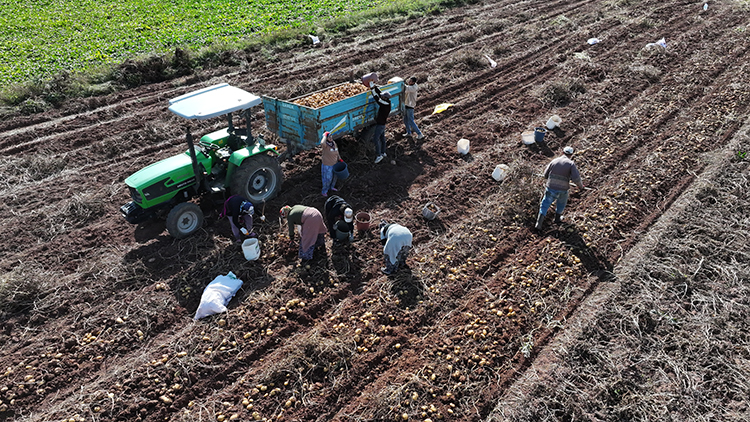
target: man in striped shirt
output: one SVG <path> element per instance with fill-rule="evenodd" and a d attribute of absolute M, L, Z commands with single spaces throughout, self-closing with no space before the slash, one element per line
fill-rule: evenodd
<path fill-rule="evenodd" d="M 573 147 L 567 146 L 563 149 L 564 154 L 551 161 L 546 168 L 543 175 L 547 180 L 545 193 L 541 203 L 539 212 L 535 226 L 537 230 L 541 230 L 543 226 L 543 222 L 547 212 L 552 202 L 556 202 L 556 214 L 554 222 L 558 224 L 562 222 L 562 214 L 567 203 L 568 199 L 568 195 L 571 179 L 575 184 L 581 190 L 585 187 L 582 183 L 580 174 L 575 164 L 571 158 L 574 152 Z"/>

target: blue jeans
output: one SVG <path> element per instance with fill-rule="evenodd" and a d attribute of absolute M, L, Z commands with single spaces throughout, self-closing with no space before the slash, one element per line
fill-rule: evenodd
<path fill-rule="evenodd" d="M 373 141 L 375 144 L 375 151 L 377 156 L 379 156 L 386 153 L 385 125 L 375 125 L 373 137 Z"/>
<path fill-rule="evenodd" d="M 414 108 L 405 108 L 405 111 L 403 120 L 406 130 L 406 134 L 410 134 L 413 132 L 419 136 L 423 136 L 421 132 L 417 126 L 414 119 Z"/>
<path fill-rule="evenodd" d="M 552 203 L 552 202 L 556 202 L 556 214 L 562 214 L 566 206 L 568 199 L 569 190 L 553 190 L 546 187 L 545 193 L 540 206 L 540 212 L 542 215 L 546 215 L 547 211 Z"/>
<path fill-rule="evenodd" d="M 322 194 L 327 194 L 330 189 L 335 187 L 337 181 L 337 177 L 333 173 L 333 166 L 328 166 L 321 164 L 322 184 Z"/>

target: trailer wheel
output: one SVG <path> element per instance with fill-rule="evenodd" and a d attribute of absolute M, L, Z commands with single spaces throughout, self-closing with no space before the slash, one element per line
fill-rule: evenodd
<path fill-rule="evenodd" d="M 283 174 L 278 160 L 274 157 L 264 154 L 259 154 L 246 159 L 233 175 L 230 186 L 232 193 L 242 196 L 257 204 L 274 198 L 280 191 L 283 180 Z"/>
<path fill-rule="evenodd" d="M 190 235 L 202 227 L 204 216 L 202 211 L 197 204 L 189 202 L 183 202 L 171 209 L 167 217 L 166 224 L 167 229 L 170 235 L 177 239 L 181 239 Z"/>

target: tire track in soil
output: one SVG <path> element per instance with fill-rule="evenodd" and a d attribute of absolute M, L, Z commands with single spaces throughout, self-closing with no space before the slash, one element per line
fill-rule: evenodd
<path fill-rule="evenodd" d="M 631 161 L 633 161 L 632 159 Z"/>
<path fill-rule="evenodd" d="M 112 104 L 79 114 L 66 116 L 34 125 L 15 129 L 5 132 L 0 132 L 0 148 L 3 144 L 2 138 L 6 137 L 10 138 L 29 132 L 35 133 L 41 131 L 43 135 L 39 135 L 34 140 L 21 144 L 15 144 L 5 149 L 0 149 L 0 152 L 10 154 L 24 151 L 28 152 L 29 147 L 36 146 L 45 142 L 55 140 L 57 136 L 63 136 L 57 129 L 58 125 L 75 121 L 82 118 L 90 118 L 98 114 L 121 109 L 130 105 L 141 105 L 145 102 L 149 106 L 155 106 L 167 96 L 171 98 L 187 92 L 185 87 L 174 88 L 169 87 L 154 93 L 150 93 L 145 97 L 140 97 L 133 99 L 126 103 Z M 141 108 L 137 111 L 129 113 L 115 118 L 102 121 L 99 117 L 92 122 L 77 122 L 77 128 L 69 129 L 65 132 L 70 136 L 89 131 L 96 127 L 109 125 L 122 121 L 134 121 L 136 117 L 152 114 L 154 110 L 150 107 L 146 109 Z M 279 82 L 288 80 L 295 76 L 301 76 L 307 73 L 308 69 L 302 69 L 296 74 L 278 74 L 277 69 L 270 68 L 264 76 L 279 75 L 275 80 Z M 467 44 L 441 52 L 444 57 L 460 49 L 466 48 Z M 412 46 L 428 39 L 434 39 L 434 34 L 430 33 L 420 39 L 412 41 Z M 440 30 L 439 35 L 454 35 L 454 28 L 450 28 Z M 433 53 L 421 57 L 430 57 L 430 61 L 436 61 Z M 352 54 L 351 58 L 358 60 L 362 53 Z M 383 39 L 399 39 L 390 35 L 383 35 Z M 274 85 L 274 79 L 264 81 L 266 85 Z M 401 46 L 402 42 L 392 42 L 391 47 Z M 519 63 L 529 57 L 518 58 Z M 379 50 L 384 48 L 372 50 L 373 55 Z M 159 86 L 169 84 L 167 83 L 153 84 Z M 408 27 L 401 32 L 409 32 Z M 469 44 L 471 45 L 477 44 L 479 40 Z M 346 64 L 346 60 L 342 60 L 342 64 Z M 435 28 L 445 28 L 440 25 Z M 478 76 L 474 81 L 480 81 Z M 489 40 L 480 40 L 484 43 Z M 133 129 L 138 129 L 134 125 Z"/>
<path fill-rule="evenodd" d="M 173 98 L 188 91 L 184 87 L 168 87 L 154 92 L 149 92 L 145 97 L 140 96 L 124 103 L 120 102 L 77 114 L 69 115 L 38 123 L 32 126 L 16 128 L 0 133 L 0 146 L 2 146 L 1 140 L 6 137 L 10 138 L 29 132 L 42 132 L 39 138 L 20 145 L 14 145 L 0 152 L 14 153 L 47 140 L 53 140 L 57 136 L 61 135 L 57 129 L 60 124 L 69 123 L 82 118 L 91 118 L 100 113 L 113 112 L 132 105 L 140 105 L 139 110 L 108 120 L 95 119 L 91 122 L 79 122 L 76 128 L 67 130 L 71 135 L 82 132 L 93 127 L 108 125 L 121 121 L 132 120 L 139 116 L 145 116 L 154 112 L 151 108 L 144 109 L 142 105 L 157 107 L 166 97 Z M 276 85 L 276 82 L 284 82 L 309 73 L 308 69 L 304 68 L 295 73 L 287 72 L 279 74 L 277 69 L 272 66 L 268 66 L 268 70 L 257 78 L 263 80 L 265 85 Z M 375 56 L 379 50 L 403 48 L 403 41 L 394 41 L 382 48 L 374 49 L 369 52 Z M 442 52 L 442 56 L 447 56 L 460 49 L 490 40 L 479 40 L 471 43 L 450 49 Z M 427 40 L 434 40 L 436 34 L 431 32 L 421 37 L 411 40 L 411 45 L 417 45 Z M 434 27 L 439 30 L 437 35 L 453 36 L 455 29 L 451 27 L 441 26 Z M 345 59 L 340 61 L 344 66 L 350 61 L 359 59 L 363 53 L 368 56 L 367 51 L 361 51 L 350 55 L 349 60 Z M 399 37 L 389 33 L 373 40 L 380 41 L 390 39 L 398 39 Z M 434 57 L 434 51 L 421 57 L 430 57 L 429 61 L 437 61 Z M 168 82 L 150 85 L 156 87 L 168 85 Z M 408 33 L 411 29 L 405 28 L 400 33 Z M 456 26 L 463 26 L 462 22 Z"/>
<path fill-rule="evenodd" d="M 473 110 L 472 114 L 479 116 L 477 120 L 482 121 L 485 114 L 495 108 L 494 104 L 501 102 L 506 99 L 507 92 L 519 92 L 517 86 L 520 82 L 524 84 L 522 93 L 537 80 L 548 80 L 555 69 L 557 64 L 550 64 L 527 75 L 521 81 L 515 80 L 498 87 L 494 90 L 489 91 L 490 96 L 481 95 L 474 101 L 466 104 L 466 108 Z M 501 71 L 523 68 L 530 62 L 535 63 L 532 59 L 540 59 L 546 56 L 552 56 L 552 53 L 545 53 L 549 46 L 560 46 L 552 51 L 564 52 L 571 51 L 573 47 L 580 44 L 579 40 L 571 41 L 566 44 L 561 41 L 571 39 L 570 35 L 566 35 L 552 41 L 539 49 L 539 53 L 531 53 L 523 56 L 504 66 L 496 72 L 500 75 Z M 493 71 L 484 71 L 483 74 L 468 81 L 469 87 L 474 87 L 476 83 L 481 89 L 483 95 L 486 91 L 486 84 L 482 83 L 486 76 L 495 72 Z M 691 25 L 683 16 L 673 17 L 672 21 L 681 24 L 672 31 L 682 32 Z M 614 49 L 605 54 L 597 57 L 597 60 L 622 55 L 621 51 Z M 623 97 L 621 103 L 605 104 L 601 107 L 612 107 L 627 104 L 631 99 Z M 456 93 L 466 89 L 463 85 L 457 84 Z M 572 138 L 580 133 L 579 131 L 565 137 Z M 623 27 L 621 31 L 626 32 L 627 28 Z M 465 96 L 469 96 L 475 92 L 472 91 Z M 673 67 L 677 67 L 676 63 Z"/>
<path fill-rule="evenodd" d="M 672 188 L 667 198 L 667 207 L 671 202 L 670 198 L 674 198 L 684 187 L 686 185 L 690 183 L 692 179 L 687 179 Z M 666 124 L 667 120 L 670 120 L 673 115 L 670 115 L 663 119 L 658 123 L 657 129 L 662 126 Z M 587 287 L 586 292 L 583 297 L 590 293 L 592 288 L 593 288 L 599 283 L 593 283 Z M 567 314 L 568 315 L 576 309 L 575 305 L 568 309 Z M 660 215 L 661 211 L 651 215 L 652 217 Z M 548 338 L 550 333 L 546 333 L 544 336 L 545 339 Z M 648 226 L 648 221 L 653 219 L 649 219 L 644 223 Z M 718 76 L 716 75 L 712 75 L 713 77 Z M 543 340 L 542 344 L 546 343 Z M 653 129 L 650 126 L 649 129 Z M 638 159 L 637 155 L 635 159 Z M 489 409 L 484 409 L 487 411 Z"/>
<path fill-rule="evenodd" d="M 713 169 L 717 168 L 714 164 L 722 159 L 720 156 L 729 157 L 739 144 L 740 128 L 724 143 L 724 147 L 711 154 L 709 169 L 693 177 L 685 184 L 688 188 L 676 195 L 670 202 L 669 206 L 653 225 L 649 223 L 652 233 L 646 233 L 632 248 L 626 255 L 624 263 L 618 265 L 621 280 L 626 280 L 635 267 L 640 267 L 638 256 L 646 256 L 648 250 L 652 250 L 660 236 L 673 221 L 675 216 L 684 211 L 691 205 L 691 199 L 695 194 L 696 189 L 688 187 L 695 182 L 702 183 L 711 180 L 716 180 L 717 172 Z M 560 333 L 550 340 L 555 345 L 555 349 L 564 350 L 575 337 L 580 337 L 586 326 L 596 323 L 598 317 L 594 317 L 612 298 L 620 290 L 620 282 L 615 279 L 611 285 L 599 285 L 592 294 L 587 294 L 581 309 L 577 309 L 568 319 L 568 328 L 564 333 Z M 546 348 L 539 352 L 541 362 L 532 362 L 533 374 L 521 373 L 513 391 L 507 390 L 500 399 L 493 413 L 497 415 L 504 415 L 500 406 L 506 406 L 511 402 L 527 397 L 537 383 L 548 380 L 547 375 L 554 370 L 559 370 L 560 355 Z M 746 127 L 750 121 L 745 121 Z M 729 146 L 734 143 L 734 148 Z M 497 420 L 494 418 L 486 420 Z"/>
<path fill-rule="evenodd" d="M 168 90 L 160 90 L 155 93 L 151 93 L 123 102 L 110 103 L 84 112 L 66 115 L 23 126 L 15 127 L 0 132 L 0 146 L 4 145 L 1 139 L 16 137 L 31 132 L 40 132 L 47 136 L 53 136 L 59 133 L 56 129 L 62 124 L 78 124 L 72 131 L 85 128 L 100 121 L 99 114 L 112 115 L 123 110 L 133 109 L 137 107 L 137 111 L 132 111 L 118 116 L 109 122 L 113 123 L 119 121 L 126 121 L 138 116 L 153 114 L 153 109 L 163 107 L 165 94 L 171 92 L 187 91 L 185 87 Z M 116 94 L 105 97 L 118 97 Z M 177 96 L 182 94 L 174 94 Z"/>

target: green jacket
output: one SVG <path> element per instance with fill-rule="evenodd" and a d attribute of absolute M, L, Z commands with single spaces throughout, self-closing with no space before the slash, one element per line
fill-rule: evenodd
<path fill-rule="evenodd" d="M 289 238 L 292 239 L 294 238 L 294 225 L 302 225 L 302 220 L 303 212 L 309 207 L 302 205 L 296 205 L 292 207 L 287 216 L 289 234 Z"/>

